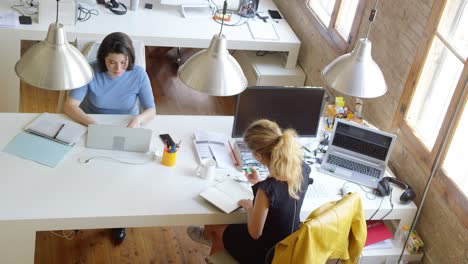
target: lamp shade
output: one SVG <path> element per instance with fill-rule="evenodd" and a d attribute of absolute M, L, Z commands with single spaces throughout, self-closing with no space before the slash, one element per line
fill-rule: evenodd
<path fill-rule="evenodd" d="M 229 96 L 241 93 L 247 87 L 247 80 L 242 71 L 241 67 L 233 57 L 229 53 L 227 49 L 227 42 L 224 36 L 215 35 L 211 41 L 208 49 L 200 51 L 194 55 L 184 64 L 179 68 L 178 75 L 182 82 L 193 89 L 203 93 L 215 96 Z"/>
<path fill-rule="evenodd" d="M 67 90 L 77 88 L 83 86 L 91 81 L 93 77 L 93 70 L 80 51 L 68 43 L 66 39 L 66 34 L 62 24 L 58 23 L 52 23 L 49 27 L 46 39 L 36 44 L 27 51 L 15 65 L 15 69 L 16 73 L 20 79 L 29 84 L 40 88 L 52 90 Z"/>
<path fill-rule="evenodd" d="M 333 61 L 322 70 L 321 75 L 327 86 L 347 95 L 363 98 L 372 98 L 386 94 L 387 88 L 383 74 L 379 67 L 373 59 L 371 55 L 371 42 L 366 38 L 361 38 L 358 43 L 351 53 L 345 54 L 339 57 Z"/>

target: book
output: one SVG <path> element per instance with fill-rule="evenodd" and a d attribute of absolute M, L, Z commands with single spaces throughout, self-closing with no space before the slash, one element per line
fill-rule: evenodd
<path fill-rule="evenodd" d="M 367 227 L 367 238 L 365 243 L 365 247 L 366 246 L 379 242 L 392 238 L 393 236 L 389 229 L 386 226 L 382 220 L 368 220 L 366 221 Z"/>
<path fill-rule="evenodd" d="M 200 196 L 207 200 L 221 210 L 226 213 L 230 213 L 240 207 L 237 202 L 242 199 L 253 199 L 253 192 L 251 188 L 248 184 L 238 182 L 234 180 L 229 179 L 210 187 L 204 191 L 200 193 Z"/>
<path fill-rule="evenodd" d="M 72 121 L 68 120 L 57 115 L 55 115 L 45 112 L 38 117 L 28 125 L 25 127 L 25 131 L 57 142 L 66 145 L 70 146 L 75 144 L 87 131 L 87 127 Z"/>

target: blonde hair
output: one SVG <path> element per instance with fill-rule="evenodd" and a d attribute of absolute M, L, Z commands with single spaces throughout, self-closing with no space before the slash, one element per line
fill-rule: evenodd
<path fill-rule="evenodd" d="M 279 126 L 274 122 L 265 119 L 261 119 L 254 122 L 247 128 L 244 134 L 244 140 L 249 148 L 254 152 L 259 154 L 270 161 L 269 168 L 272 177 L 278 180 L 287 182 L 289 195 L 295 199 L 299 199 L 298 192 L 300 191 L 303 178 L 302 173 L 302 165 L 303 155 L 299 145 L 295 139 L 297 133 L 292 129 L 287 129 L 283 132 Z"/>

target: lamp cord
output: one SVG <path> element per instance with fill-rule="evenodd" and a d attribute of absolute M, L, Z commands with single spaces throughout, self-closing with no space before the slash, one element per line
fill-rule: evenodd
<path fill-rule="evenodd" d="M 223 7 L 223 11 L 222 15 L 223 14 L 222 18 L 221 27 L 219 35 L 220 38 L 222 36 L 222 32 L 224 24 L 225 15 L 227 10 L 227 0 L 224 0 Z"/>
<path fill-rule="evenodd" d="M 56 0 L 57 3 L 56 8 L 56 25 L 58 23 L 59 9 L 59 0 Z"/>
<path fill-rule="evenodd" d="M 372 10 L 371 11 L 369 18 L 370 23 L 369 24 L 366 36 L 366 40 L 367 39 L 370 32 L 371 27 L 373 22 L 375 19 L 377 12 L 377 7 L 379 0 L 376 0 L 374 4 L 374 6 Z"/>

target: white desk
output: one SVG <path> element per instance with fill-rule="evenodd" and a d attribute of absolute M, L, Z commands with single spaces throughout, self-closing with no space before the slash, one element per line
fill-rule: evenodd
<path fill-rule="evenodd" d="M 138 11 L 129 11 L 123 16 L 115 15 L 101 5 L 98 7 L 100 14 L 85 22 L 79 22 L 74 26 L 65 26 L 68 41 L 73 41 L 77 38 L 99 39 L 112 32 L 119 31 L 126 33 L 133 39 L 142 40 L 148 46 L 207 48 L 214 34 L 219 33 L 220 25 L 213 21 L 211 17 L 195 18 L 182 18 L 177 6 L 155 5 L 152 10 L 143 9 L 144 1 L 140 1 L 141 6 Z M 19 108 L 19 81 L 14 71 L 14 66 L 20 57 L 20 40 L 44 40 L 49 24 L 40 24 L 36 22 L 31 25 L 21 25 L 17 28 L 13 29 L 0 28 L 0 57 L 2 61 L 0 65 L 0 112 L 17 112 Z M 286 68 L 295 68 L 300 46 L 300 41 L 285 19 L 281 19 L 276 23 L 272 22 L 280 40 L 259 40 L 253 38 L 246 23 L 241 26 L 224 26 L 223 33 L 228 39 L 228 48 L 239 50 L 260 50 L 289 52 Z M 260 1 L 259 11 L 267 12 L 268 9 L 278 9 L 271 0 Z M 0 1 L 0 12 L 9 10 L 9 1 Z"/>
<path fill-rule="evenodd" d="M 199 193 L 212 183 L 195 176 L 194 171 L 197 166 L 197 159 L 193 148 L 192 137 L 194 129 L 200 128 L 230 135 L 233 121 L 231 116 L 158 116 L 147 126 L 154 130 L 155 134 L 170 133 L 174 140 L 182 140 L 175 167 L 165 167 L 155 160 L 143 165 L 130 165 L 104 160 L 94 160 L 86 164 L 78 162 L 79 158 L 97 155 L 134 155 L 129 153 L 118 154 L 108 151 L 87 149 L 83 147 L 84 140 L 81 140 L 56 168 L 50 168 L 0 151 L 0 263 L 33 263 L 35 238 L 35 231 L 105 228 L 119 227 L 168 226 L 198 224 L 242 223 L 246 221 L 244 212 L 240 210 L 230 214 L 225 214 L 199 197 Z M 0 146 L 2 150 L 14 136 L 22 131 L 22 127 L 34 119 L 38 114 L 22 114 L 0 113 Z M 402 205 L 397 202 L 400 191 L 396 190 L 393 197 L 395 207 L 387 219 L 401 219 L 402 223 L 409 224 L 416 210 L 415 204 Z M 320 173 L 314 168 L 311 175 L 316 182 L 329 186 L 333 193 L 337 193 L 344 181 Z M 302 220 L 314 209 L 327 201 L 341 199 L 337 196 L 305 201 L 301 213 Z M 365 215 L 369 218 L 378 207 L 381 199 L 369 200 L 363 197 Z M 390 210 L 389 199 L 385 199 L 379 212 L 374 218 L 380 218 Z M 128 118 L 127 116 L 100 116 L 99 119 L 111 123 Z M 139 155 L 140 161 L 145 157 Z"/>

